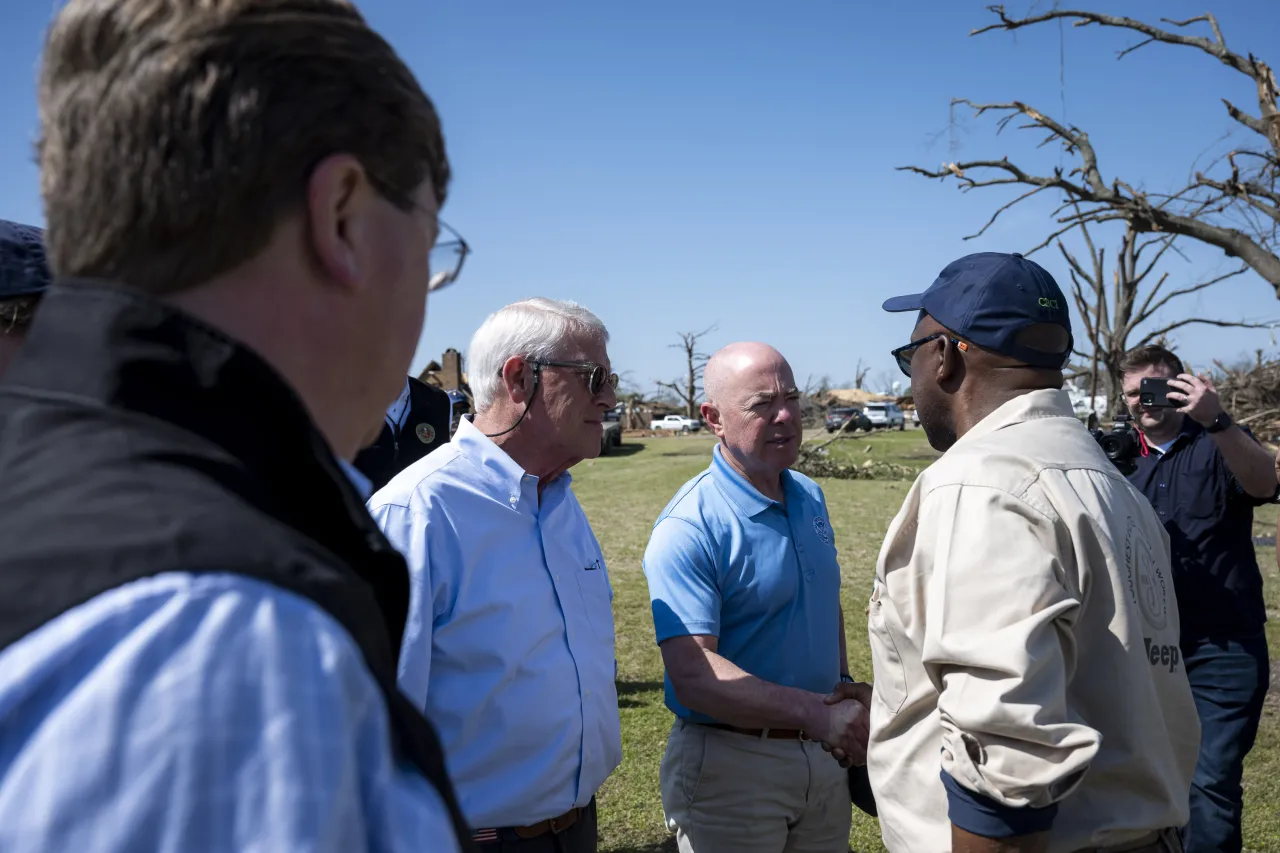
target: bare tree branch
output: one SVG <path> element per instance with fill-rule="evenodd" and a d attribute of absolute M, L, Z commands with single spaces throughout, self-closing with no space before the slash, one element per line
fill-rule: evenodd
<path fill-rule="evenodd" d="M 1224 99 L 1229 118 L 1266 141 L 1264 149 L 1231 151 L 1225 158 L 1230 164 L 1230 176 L 1197 172 L 1183 189 L 1171 194 L 1147 192 L 1116 176 L 1105 177 L 1087 131 L 1058 121 L 1024 102 L 976 103 L 967 99 L 953 99 L 952 106 L 967 105 L 979 116 L 994 112 L 999 132 L 1011 124 L 1045 133 L 1038 145 L 1056 142 L 1079 163 L 1072 169 L 1055 168 L 1045 174 L 1029 171 L 1006 156 L 944 163 L 938 170 L 906 165 L 899 168 L 939 180 L 955 179 L 962 191 L 991 186 L 1021 186 L 1025 188 L 1016 198 L 1001 205 L 971 239 L 986 233 L 1005 211 L 1046 189 L 1059 189 L 1075 211 L 1058 219 L 1059 228 L 1032 251 L 1046 247 L 1080 224 L 1123 220 L 1138 233 L 1187 237 L 1221 249 L 1227 256 L 1241 259 L 1272 285 L 1280 298 L 1280 87 L 1271 68 L 1258 57 L 1229 50 L 1216 17 L 1208 13 L 1183 20 L 1161 19 L 1167 29 L 1128 17 L 1057 8 L 1019 18 L 1008 15 L 1002 5 L 988 6 L 998 21 L 971 31 L 972 36 L 997 30 L 1010 31 L 1051 21 L 1129 30 L 1143 38 L 1118 52 L 1121 57 L 1154 42 L 1194 48 L 1251 79 L 1257 91 L 1258 114 L 1254 115 Z M 1199 24 L 1208 26 L 1211 37 L 1179 31 Z M 1247 173 L 1240 168 L 1236 158 L 1256 160 L 1258 167 Z M 1139 279 L 1154 270 L 1158 257 L 1147 264 Z M 1157 253 L 1162 256 L 1173 243 L 1170 239 Z M 1218 160 L 1211 168 L 1227 168 Z"/>
<path fill-rule="evenodd" d="M 999 16 L 1001 22 L 972 30 L 970 36 L 994 30 L 1012 30 L 1056 19 L 1076 19 L 1073 26 L 1097 25 L 1132 30 L 1148 36 L 1147 41 L 1119 52 L 1121 57 L 1144 44 L 1158 41 L 1171 44 L 1195 47 L 1215 57 L 1225 64 L 1251 77 L 1255 74 L 1253 57 L 1243 58 L 1227 48 L 1216 19 L 1208 14 L 1179 22 L 1162 18 L 1163 22 L 1179 27 L 1184 27 L 1197 22 L 1209 22 L 1215 34 L 1215 40 L 1194 36 L 1188 36 L 1165 31 L 1135 19 L 1086 11 L 1054 9 L 1040 15 L 1019 19 L 1010 18 L 1005 12 L 1003 5 L 992 5 L 987 9 Z"/>
<path fill-rule="evenodd" d="M 855 370 L 855 381 L 854 388 L 858 389 L 862 389 L 867 375 L 871 369 L 869 365 L 864 365 L 862 359 L 859 357 Z"/>
<path fill-rule="evenodd" d="M 698 350 L 699 340 L 717 329 L 715 324 L 699 332 L 679 332 L 680 343 L 670 344 L 669 348 L 681 349 L 685 353 L 687 368 L 686 376 L 681 380 L 666 382 L 654 380 L 658 387 L 672 391 L 685 407 L 687 418 L 698 418 L 699 400 L 702 391 L 701 380 L 708 356 Z"/>
<path fill-rule="evenodd" d="M 1144 281 L 1168 250 L 1173 247 L 1176 234 L 1157 240 L 1149 241 L 1135 250 L 1135 262 L 1141 257 L 1142 250 L 1155 243 L 1163 243 L 1161 247 L 1141 272 L 1135 274 L 1135 281 L 1139 284 Z"/>
<path fill-rule="evenodd" d="M 1099 171 L 1097 156 L 1085 131 L 1067 128 L 1032 107 L 1017 101 L 1001 104 L 975 104 L 965 99 L 956 99 L 952 103 L 964 103 L 975 109 L 978 115 L 991 110 L 1004 111 L 1007 118 L 1017 114 L 1029 116 L 1038 125 L 1057 134 L 1067 151 L 1079 154 L 1082 165 L 1071 173 L 1084 177 L 1080 182 L 1070 181 L 1059 167 L 1051 177 L 1030 174 L 1006 158 L 999 160 L 977 160 L 946 164 L 938 171 L 910 165 L 897 168 L 941 180 L 954 177 L 965 191 L 976 187 L 1016 183 L 1040 189 L 1055 188 L 1061 190 L 1071 201 L 1102 206 L 1061 218 L 1060 222 L 1127 220 L 1138 232 L 1182 235 L 1218 247 L 1231 257 L 1239 257 L 1275 288 L 1280 298 L 1280 258 L 1240 230 L 1216 225 L 1201 218 L 1176 212 L 1163 205 L 1153 205 L 1147 194 L 1135 192 L 1122 181 L 1114 180 L 1108 185 Z M 970 171 L 995 172 L 1004 177 L 980 179 L 971 175 Z M 1009 205 L 1005 205 L 975 236 L 982 234 Z"/>
<path fill-rule="evenodd" d="M 1200 291 L 1248 271 L 1248 266 L 1242 266 L 1232 271 L 1204 282 L 1188 287 L 1178 289 L 1170 292 L 1157 302 L 1151 304 L 1150 296 L 1136 318 L 1134 326 L 1148 319 L 1172 299 Z M 1266 328 L 1266 323 L 1259 326 L 1244 326 L 1250 328 Z M 1157 290 L 1153 289 L 1151 295 L 1153 297 Z"/>
<path fill-rule="evenodd" d="M 1187 318 L 1174 323 L 1145 335 L 1137 346 L 1141 346 L 1154 341 L 1177 329 L 1194 324 L 1201 324 L 1224 328 L 1249 328 L 1253 329 L 1268 328 L 1269 324 L 1263 323 L 1239 321 L 1239 322 L 1216 320 L 1200 318 Z"/>

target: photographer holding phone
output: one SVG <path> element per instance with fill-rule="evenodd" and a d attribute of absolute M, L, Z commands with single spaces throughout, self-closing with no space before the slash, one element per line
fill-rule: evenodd
<path fill-rule="evenodd" d="M 1142 436 L 1142 454 L 1128 479 L 1149 498 L 1171 538 L 1173 580 L 1180 613 L 1182 654 L 1201 721 L 1201 747 L 1191 792 L 1191 817 L 1183 839 L 1188 851 L 1241 851 L 1242 777 L 1244 759 L 1254 743 L 1269 679 L 1262 580 L 1252 540 L 1253 508 L 1275 500 L 1279 491 L 1273 456 L 1227 414 L 1210 379 L 1189 374 L 1175 355 L 1161 346 L 1143 346 L 1126 353 L 1120 364 L 1125 402 Z"/>

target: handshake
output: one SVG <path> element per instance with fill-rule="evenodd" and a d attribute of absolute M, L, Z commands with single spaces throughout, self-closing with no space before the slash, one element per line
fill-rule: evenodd
<path fill-rule="evenodd" d="M 809 739 L 820 742 L 824 750 L 832 754 L 843 768 L 865 764 L 869 732 L 872 685 L 861 682 L 849 683 L 843 682 L 836 685 L 832 692 L 825 697 L 822 704 L 815 709 L 812 720 L 805 730 Z"/>

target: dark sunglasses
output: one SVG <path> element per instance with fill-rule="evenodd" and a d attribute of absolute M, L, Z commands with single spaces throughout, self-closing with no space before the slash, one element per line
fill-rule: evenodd
<path fill-rule="evenodd" d="M 906 345 L 892 350 L 891 354 L 895 359 L 899 368 L 905 376 L 911 377 L 911 362 L 915 351 L 921 346 L 931 341 L 942 337 L 946 337 L 945 333 L 940 332 L 931 334 L 920 339 L 912 341 Z M 968 351 L 970 345 L 951 336 L 950 341 L 962 351 Z"/>
<path fill-rule="evenodd" d="M 604 366 L 591 362 L 530 361 L 534 366 L 560 367 L 570 369 L 577 373 L 588 376 L 588 386 L 590 393 L 594 396 L 602 392 L 606 384 L 615 391 L 619 384 L 619 376 L 615 373 L 608 373 Z"/>

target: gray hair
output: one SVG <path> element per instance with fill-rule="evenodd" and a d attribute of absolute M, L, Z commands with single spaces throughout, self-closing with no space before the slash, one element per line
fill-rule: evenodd
<path fill-rule="evenodd" d="M 510 304 L 489 315 L 472 337 L 468 350 L 468 381 L 473 395 L 475 412 L 483 412 L 493 404 L 502 385 L 501 370 L 508 359 L 518 356 L 533 360 L 547 361 L 563 358 L 566 345 L 576 341 L 593 341 L 608 342 L 608 331 L 597 316 L 584 307 L 574 302 L 535 297 Z"/>

